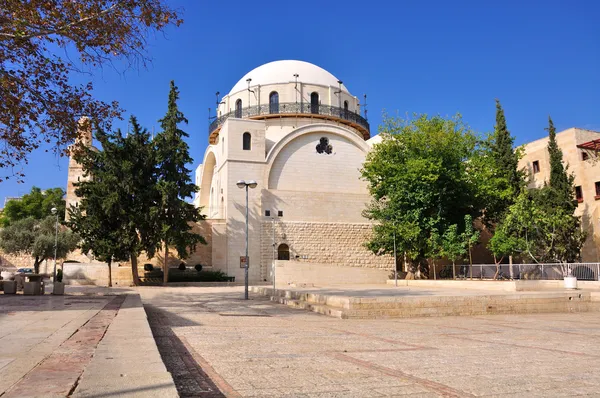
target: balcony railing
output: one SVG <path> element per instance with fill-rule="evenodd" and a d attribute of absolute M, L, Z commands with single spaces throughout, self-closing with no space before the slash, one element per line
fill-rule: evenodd
<path fill-rule="evenodd" d="M 239 110 L 230 112 L 215 119 L 209 124 L 209 135 L 221 127 L 227 119 L 231 117 L 240 118 L 255 118 L 259 116 L 275 116 L 280 115 L 284 116 L 299 115 L 308 115 L 331 117 L 339 119 L 358 126 L 368 134 L 370 130 L 369 124 L 367 120 L 358 114 L 340 107 L 324 105 L 315 105 L 308 103 L 280 103 L 278 104 L 265 104 L 243 108 Z"/>

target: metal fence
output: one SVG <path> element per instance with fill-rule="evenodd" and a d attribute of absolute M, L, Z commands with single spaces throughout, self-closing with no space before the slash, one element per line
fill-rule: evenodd
<path fill-rule="evenodd" d="M 574 276 L 579 280 L 587 280 L 600 281 L 600 263 L 570 263 L 566 264 L 554 263 L 546 263 L 542 264 L 501 264 L 498 266 L 491 264 L 456 265 L 453 270 L 451 265 L 436 267 L 436 279 L 489 279 L 495 279 L 499 280 L 510 279 L 535 280 L 559 280 L 568 275 Z"/>
<path fill-rule="evenodd" d="M 279 103 L 277 104 L 262 104 L 231 111 L 215 119 L 209 123 L 209 134 L 222 126 L 227 119 L 231 117 L 240 118 L 248 118 L 263 115 L 281 115 L 292 114 L 321 115 L 330 116 L 354 123 L 362 127 L 368 132 L 370 128 L 368 121 L 358 113 L 339 107 L 327 105 L 306 103 Z"/>

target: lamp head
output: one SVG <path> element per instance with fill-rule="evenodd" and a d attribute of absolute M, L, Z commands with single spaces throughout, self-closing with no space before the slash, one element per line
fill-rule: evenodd
<path fill-rule="evenodd" d="M 255 180 L 251 180 L 247 182 L 247 185 L 251 188 L 253 189 L 257 187 L 257 182 Z"/>
<path fill-rule="evenodd" d="M 246 182 L 243 180 L 238 180 L 236 184 L 238 188 L 244 188 L 246 186 Z"/>
<path fill-rule="evenodd" d="M 51 208 L 51 212 L 54 216 L 56 214 L 58 210 L 56 209 L 58 208 L 55 207 Z"/>

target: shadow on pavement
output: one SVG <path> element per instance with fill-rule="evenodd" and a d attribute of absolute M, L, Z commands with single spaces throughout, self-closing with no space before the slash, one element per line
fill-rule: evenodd
<path fill-rule="evenodd" d="M 175 383 L 177 390 L 181 397 L 221 398 L 225 396 L 196 361 L 193 354 L 179 337 L 172 330 L 172 326 L 199 326 L 199 324 L 157 307 L 146 303 L 144 306 L 153 335 L 162 359 L 167 369 L 171 374 Z"/>

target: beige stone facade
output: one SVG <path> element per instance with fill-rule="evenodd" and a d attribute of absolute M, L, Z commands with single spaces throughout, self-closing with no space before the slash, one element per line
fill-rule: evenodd
<path fill-rule="evenodd" d="M 274 258 L 278 258 L 278 249 L 288 247 L 289 259 L 280 261 L 280 267 L 304 264 L 308 267 L 345 267 L 388 270 L 394 266 L 390 256 L 375 256 L 364 247 L 373 227 L 361 214 L 370 199 L 365 182 L 360 179 L 360 169 L 371 147 L 368 122 L 361 117 L 359 100 L 350 94 L 345 85 L 328 72 L 314 65 L 299 61 L 277 61 L 260 67 L 245 75 L 222 100 L 217 113 L 218 117 L 209 128 L 210 140 L 202 164 L 196 169 L 196 182 L 200 189 L 194 201 L 211 222 L 212 267 L 243 281 L 244 269 L 240 267 L 240 257 L 245 256 L 245 234 L 246 192 L 235 184 L 240 180 L 256 180 L 257 187 L 248 191 L 249 240 L 248 245 L 250 262 L 249 273 L 251 281 L 271 281 Z M 383 282 L 388 273 L 381 272 Z"/>
<path fill-rule="evenodd" d="M 588 233 L 588 238 L 582 250 L 582 262 L 600 262 L 600 164 L 596 147 L 600 150 L 600 132 L 591 131 L 577 128 L 570 128 L 556 134 L 557 145 L 562 149 L 564 162 L 568 167 L 568 171 L 574 174 L 575 178 L 574 184 L 577 188 L 579 205 L 575 213 L 582 216 L 582 225 Z M 549 138 L 544 138 L 532 142 L 523 146 L 525 154 L 521 160 L 519 166 L 527 171 L 530 177 L 530 187 L 542 187 L 544 182 L 549 180 L 550 172 L 549 156 L 547 148 Z"/>

